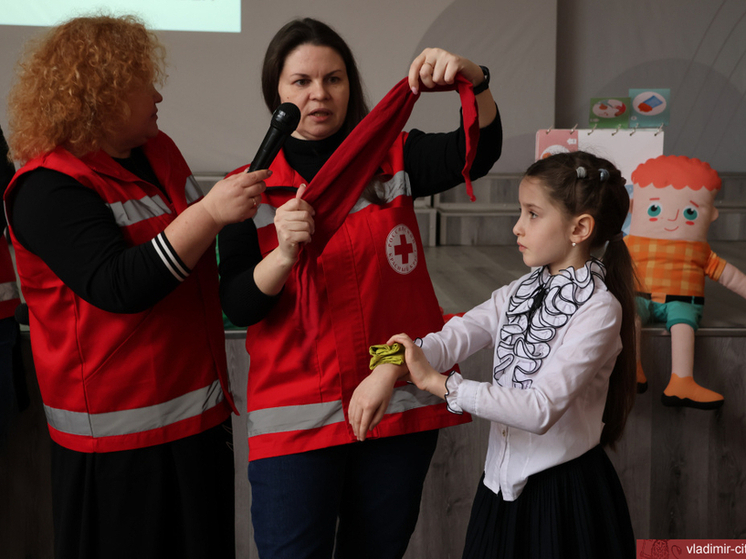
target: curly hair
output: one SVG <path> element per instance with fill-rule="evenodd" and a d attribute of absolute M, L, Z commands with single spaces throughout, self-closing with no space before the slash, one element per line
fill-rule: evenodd
<path fill-rule="evenodd" d="M 148 84 L 163 84 L 165 77 L 165 49 L 153 32 L 149 31 L 139 19 L 133 16 L 111 17 L 106 14 L 72 19 L 50 30 L 40 38 L 31 42 L 18 63 L 15 81 L 9 95 L 8 113 L 10 132 L 8 139 L 12 157 L 22 163 L 61 146 L 79 157 L 99 148 L 101 140 L 129 117 L 128 94 L 134 88 Z"/>

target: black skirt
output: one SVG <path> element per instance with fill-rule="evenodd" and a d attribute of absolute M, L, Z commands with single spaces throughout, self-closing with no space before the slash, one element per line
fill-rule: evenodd
<path fill-rule="evenodd" d="M 606 558 L 633 559 L 636 555 L 636 545 L 624 492 L 612 464 L 601 447 L 597 446 L 578 458 L 530 476 L 522 492 L 515 501 L 504 501 L 501 493 L 497 495 L 485 486 L 483 476 L 477 490 L 468 527 L 463 559 L 566 559 L 587 559 Z"/>
<path fill-rule="evenodd" d="M 134 558 L 141 559 L 173 557 L 197 559 L 230 558 L 235 557 L 234 498 L 234 471 L 229 421 L 199 434 L 168 443 L 140 449 L 103 453 L 79 453 L 52 442 L 52 488 L 56 559 L 99 559 Z"/>

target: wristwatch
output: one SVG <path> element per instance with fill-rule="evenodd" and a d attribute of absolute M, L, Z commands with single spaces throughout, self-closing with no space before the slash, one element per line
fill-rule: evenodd
<path fill-rule="evenodd" d="M 489 69 L 485 66 L 480 66 L 484 75 L 484 80 L 479 84 L 473 87 L 473 91 L 474 95 L 478 95 L 484 91 L 489 87 L 490 78 L 490 74 Z"/>

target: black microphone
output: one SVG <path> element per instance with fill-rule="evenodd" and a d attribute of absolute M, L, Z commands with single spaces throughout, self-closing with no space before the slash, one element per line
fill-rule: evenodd
<path fill-rule="evenodd" d="M 283 103 L 274 111 L 269 128 L 247 172 L 252 172 L 258 170 L 267 169 L 277 154 L 289 135 L 296 129 L 300 119 L 300 111 L 297 106 L 291 103 Z"/>

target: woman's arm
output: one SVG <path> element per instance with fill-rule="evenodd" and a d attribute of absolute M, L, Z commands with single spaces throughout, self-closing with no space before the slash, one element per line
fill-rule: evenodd
<path fill-rule="evenodd" d="M 178 279 L 164 266 L 153 245 L 148 243 L 133 247 L 128 247 L 106 204 L 94 191 L 83 186 L 64 174 L 46 169 L 40 169 L 24 175 L 8 202 L 8 214 L 13 231 L 20 244 L 43 260 L 50 269 L 74 292 L 92 305 L 111 312 L 131 313 L 143 311 L 162 298 L 179 284 Z"/>
<path fill-rule="evenodd" d="M 450 189 L 464 182 L 462 172 L 465 161 L 466 148 L 464 128 L 460 126 L 457 130 L 447 133 L 427 133 L 414 129 L 409 132 L 404 147 L 404 158 L 412 189 L 412 194 L 415 198 L 433 195 Z M 480 130 L 480 137 L 469 177 L 474 180 L 486 175 L 500 156 L 502 144 L 502 129 L 499 113 L 491 124 Z"/>
<path fill-rule="evenodd" d="M 109 208 L 96 192 L 82 185 L 67 175 L 47 169 L 38 169 L 25 175 L 8 202 L 8 211 L 15 234 L 21 244 L 42 259 L 59 278 L 78 295 L 91 304 L 110 312 L 129 313 L 141 312 L 162 299 L 180 283 L 150 242 L 132 247 L 128 246 Z M 222 185 L 216 185 L 217 190 L 207 208 L 197 208 L 183 219 L 185 211 L 160 234 L 164 249 L 186 269 L 191 269 L 214 239 L 210 235 L 217 222 L 209 213 L 222 203 L 217 199 Z M 259 194 L 264 187 L 255 177 L 247 177 L 230 185 L 243 190 L 242 196 L 247 197 L 255 191 Z M 231 214 L 224 214 L 217 219 L 223 219 L 228 215 L 236 216 L 249 205 L 253 206 L 252 202 L 235 203 Z M 202 204 L 204 199 L 188 209 Z"/>
<path fill-rule="evenodd" d="M 414 197 L 426 196 L 445 191 L 463 182 L 462 171 L 465 161 L 465 136 L 462 124 L 458 129 L 449 133 L 429 134 L 413 129 L 408 136 L 404 152 L 406 169 L 410 177 Z M 458 72 L 478 86 L 486 79 L 482 68 L 469 60 L 440 49 L 425 49 L 411 64 L 409 72 L 409 85 L 416 91 L 420 79 L 426 87 L 453 83 Z M 485 175 L 499 158 L 502 146 L 502 128 L 498 110 L 489 88 L 476 95 L 479 117 L 480 137 L 470 175 L 472 181 Z"/>
<path fill-rule="evenodd" d="M 302 245 L 309 242 L 314 231 L 313 208 L 301 198 L 306 187 L 301 187 L 293 198 L 277 209 L 274 220 L 279 245 L 263 258 L 260 250 L 256 227 L 252 220 L 228 226 L 220 233 L 218 240 L 220 259 L 220 287 L 221 303 L 227 317 L 237 326 L 247 326 L 260 321 L 273 307 L 298 258 Z"/>
<path fill-rule="evenodd" d="M 237 173 L 217 182 L 200 201 L 190 206 L 165 228 L 164 232 L 177 254 L 186 265 L 191 268 L 195 266 L 207 248 L 211 246 L 216 236 L 226 225 L 252 218 L 256 214 L 261 194 L 265 189 L 264 180 L 271 175 L 271 171 L 262 170 L 249 173 Z"/>
<path fill-rule="evenodd" d="M 481 67 L 468 59 L 437 48 L 426 48 L 410 65 L 408 77 L 410 86 L 415 94 L 418 92 L 420 79 L 426 87 L 431 88 L 437 85 L 453 84 L 456 77 L 459 73 L 471 82 L 475 88 L 485 80 L 485 75 Z M 479 115 L 479 128 L 484 128 L 492 122 L 497 114 L 495 102 L 488 87 L 476 96 Z"/>
<path fill-rule="evenodd" d="M 262 259 L 256 229 L 252 219 L 243 222 L 226 226 L 218 235 L 221 306 L 226 315 L 233 324 L 240 327 L 248 326 L 256 323 L 266 316 L 276 303 L 277 297 L 264 294 L 258 287 L 254 279 L 254 269 Z"/>

